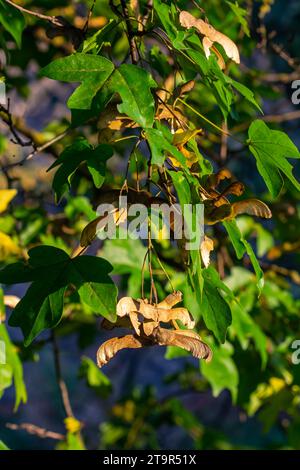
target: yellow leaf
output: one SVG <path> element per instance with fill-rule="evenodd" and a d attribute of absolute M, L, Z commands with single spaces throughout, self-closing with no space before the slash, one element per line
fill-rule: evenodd
<path fill-rule="evenodd" d="M 78 420 L 74 417 L 67 417 L 66 419 L 65 417 L 64 423 L 67 431 L 73 434 L 79 432 L 82 426 L 79 420 Z"/>
<path fill-rule="evenodd" d="M 13 189 L 3 189 L 5 190 L 0 190 L 0 213 L 5 211 L 7 209 L 8 205 L 12 199 L 16 196 L 17 192 L 17 190 Z"/>
<path fill-rule="evenodd" d="M 271 377 L 269 381 L 270 385 L 272 389 L 275 393 L 279 392 L 282 388 L 284 388 L 286 384 L 284 380 L 280 378 L 275 377 Z"/>
<path fill-rule="evenodd" d="M 178 129 L 173 137 L 173 143 L 184 156 L 186 159 L 187 166 L 190 168 L 196 163 L 198 162 L 198 158 L 196 154 L 186 149 L 184 146 L 186 144 L 198 134 L 202 132 L 202 129 L 199 129 L 184 131 L 182 129 Z M 172 164 L 176 167 L 183 167 L 178 160 L 170 155 L 168 157 Z"/>
<path fill-rule="evenodd" d="M 12 255 L 16 255 L 20 254 L 21 250 L 11 238 L 6 234 L 2 232 L 0 232 L 0 259 L 1 261 L 5 260 L 8 256 Z"/>
<path fill-rule="evenodd" d="M 194 138 L 197 134 L 202 133 L 202 129 L 199 129 L 184 131 L 182 129 L 178 129 L 174 135 L 173 138 L 173 145 L 177 146 L 181 146 L 187 144 L 190 139 Z"/>

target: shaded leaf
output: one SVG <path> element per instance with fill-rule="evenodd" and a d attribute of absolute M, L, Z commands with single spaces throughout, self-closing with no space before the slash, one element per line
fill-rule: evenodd
<path fill-rule="evenodd" d="M 249 129 L 249 137 L 248 144 L 250 150 L 256 159 L 257 168 L 270 192 L 273 197 L 277 197 L 283 186 L 283 175 L 287 177 L 296 188 L 300 191 L 300 184 L 292 174 L 293 166 L 288 162 L 288 158 L 300 158 L 299 151 L 287 135 L 283 132 L 269 129 L 266 123 L 260 120 L 256 120 L 251 125 Z"/>
<path fill-rule="evenodd" d="M 27 263 L 16 263 L 8 266 L 0 271 L 0 282 L 10 284 L 32 282 L 25 295 L 16 306 L 9 320 L 9 325 L 21 328 L 25 339 L 25 345 L 29 345 L 40 332 L 46 329 L 55 327 L 61 319 L 63 311 L 63 300 L 66 287 L 71 284 L 76 286 L 82 301 L 92 308 L 94 312 L 102 315 L 113 321 L 115 316 L 117 289 L 108 275 L 112 268 L 110 264 L 101 258 L 89 256 L 84 256 L 71 259 L 64 251 L 50 246 L 40 246 L 29 250 L 29 259 Z"/>
<path fill-rule="evenodd" d="M 70 146 L 66 147 L 55 162 L 49 167 L 48 172 L 57 166 L 59 167 L 54 176 L 52 185 L 55 192 L 57 201 L 61 199 L 64 194 L 70 187 L 72 178 L 78 168 L 82 163 L 86 163 L 88 169 L 92 176 L 94 183 L 97 188 L 101 187 L 105 179 L 106 163 L 109 158 L 113 155 L 113 150 L 111 146 L 102 143 L 94 148 L 85 139 L 79 138 L 73 142 Z"/>
<path fill-rule="evenodd" d="M 149 73 L 145 70 L 134 65 L 128 64 L 122 64 L 114 73 L 111 81 L 111 85 L 115 92 L 119 94 L 122 100 L 122 104 L 118 105 L 118 109 L 120 113 L 124 113 L 141 126 L 146 128 L 152 126 L 154 119 L 154 100 L 150 90 L 157 87 L 156 83 Z"/>
<path fill-rule="evenodd" d="M 241 259 L 246 252 L 249 257 L 255 272 L 257 279 L 257 287 L 260 294 L 264 285 L 264 275 L 251 245 L 246 241 L 242 235 L 238 226 L 235 220 L 230 220 L 232 221 L 227 221 L 223 222 L 224 225 L 227 231 L 238 258 Z"/>
<path fill-rule="evenodd" d="M 57 59 L 46 66 L 40 72 L 42 76 L 46 76 L 52 79 L 70 82 L 81 82 L 81 85 L 73 92 L 68 101 L 69 108 L 74 109 L 90 109 L 94 98 L 96 94 L 102 87 L 111 75 L 115 69 L 113 63 L 107 59 L 101 56 L 80 53 L 76 53 L 66 57 Z"/>
<path fill-rule="evenodd" d="M 231 296 L 231 293 L 225 285 L 220 279 L 215 269 L 211 267 L 203 270 L 204 283 L 202 299 L 199 299 L 199 308 L 206 326 L 211 331 L 212 331 L 219 342 L 224 343 L 227 330 L 231 323 L 232 319 L 230 307 L 227 302 L 221 294 L 223 292 L 229 293 Z"/>
<path fill-rule="evenodd" d="M 243 306 L 237 302 L 233 302 L 231 306 L 232 316 L 232 327 L 235 331 L 243 349 L 247 348 L 249 344 L 249 339 L 253 339 L 256 347 L 260 354 L 263 368 L 266 366 L 267 358 L 267 338 L 261 329 L 259 325 L 255 323 L 255 322 L 247 312 Z"/>
<path fill-rule="evenodd" d="M 25 20 L 23 14 L 17 9 L 7 3 L 3 0 L 0 0 L 0 22 L 4 27 L 12 36 L 15 40 L 19 48 L 21 48 L 22 38 L 22 34 L 25 27 Z"/>
<path fill-rule="evenodd" d="M 200 366 L 201 372 L 211 385 L 214 397 L 218 396 L 224 389 L 228 389 L 231 394 L 233 402 L 235 402 L 237 397 L 239 377 L 237 368 L 231 356 L 233 355 L 233 348 L 231 344 L 227 342 L 223 345 L 217 345 L 212 342 L 212 340 L 206 339 L 213 352 L 213 359 L 210 363 L 200 362 Z"/>

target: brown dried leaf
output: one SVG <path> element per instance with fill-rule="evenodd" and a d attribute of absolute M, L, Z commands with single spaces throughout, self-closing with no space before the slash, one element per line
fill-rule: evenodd
<path fill-rule="evenodd" d="M 101 113 L 97 123 L 97 128 L 100 130 L 107 129 L 107 128 L 115 131 L 119 131 L 123 129 L 128 127 L 132 128 L 137 127 L 137 124 L 133 122 L 130 118 L 124 114 L 119 114 L 116 103 L 111 103 L 113 104 L 108 105 L 105 110 Z"/>
<path fill-rule="evenodd" d="M 92 221 L 86 226 L 82 232 L 80 242 L 80 247 L 86 247 L 90 245 L 100 231 L 104 229 L 108 222 L 108 218 L 112 216 L 116 226 L 123 222 L 127 219 L 127 211 L 125 207 L 120 210 L 116 209 L 111 210 L 107 215 L 102 215 L 98 217 Z"/>
<path fill-rule="evenodd" d="M 116 312 L 119 317 L 129 316 L 130 312 L 138 311 L 140 302 L 136 300 L 135 300 L 131 297 L 124 297 L 119 300 L 119 301 L 117 305 Z"/>
<path fill-rule="evenodd" d="M 261 201 L 257 199 L 248 199 L 236 202 L 232 204 L 228 203 L 223 204 L 218 207 L 218 204 L 214 209 L 214 201 L 204 201 L 205 209 L 204 213 L 205 217 L 205 224 L 212 225 L 218 222 L 226 220 L 230 220 L 236 217 L 237 215 L 246 214 L 264 218 L 271 218 L 272 214 L 271 211 L 267 205 Z"/>
<path fill-rule="evenodd" d="M 187 123 L 187 119 L 182 113 L 182 112 L 177 109 L 176 109 L 170 105 L 166 106 L 162 106 L 164 105 L 158 107 L 157 113 L 156 115 L 156 119 L 161 120 L 168 120 L 172 119 L 179 122 L 179 123 L 183 124 Z"/>
<path fill-rule="evenodd" d="M 267 218 L 272 218 L 272 213 L 268 206 L 263 202 L 257 199 L 252 199 L 244 199 L 246 200 L 236 202 L 232 204 L 232 211 L 233 217 L 238 216 L 236 215 L 243 214 L 254 215 L 258 217 Z"/>
<path fill-rule="evenodd" d="M 228 57 L 234 61 L 239 64 L 240 62 L 240 58 L 238 49 L 236 45 L 232 40 L 222 33 L 218 31 L 211 25 L 200 19 L 197 19 L 190 14 L 190 13 L 186 11 L 182 11 L 180 14 L 179 19 L 181 25 L 186 28 L 190 28 L 195 27 L 204 37 L 203 44 L 204 50 L 206 57 L 209 57 L 211 48 L 214 42 L 216 42 L 222 46 Z"/>
<path fill-rule="evenodd" d="M 212 357 L 212 352 L 208 345 L 202 341 L 198 334 L 192 331 L 184 330 L 170 330 L 156 326 L 150 334 L 151 324 L 147 333 L 150 336 L 146 336 L 146 331 L 142 336 L 130 335 L 112 338 L 101 345 L 97 352 L 97 363 L 100 368 L 111 360 L 120 350 L 127 349 L 134 349 L 156 345 L 165 346 L 177 346 L 191 352 L 194 357 L 208 361 L 210 361 Z"/>
<path fill-rule="evenodd" d="M 153 333 L 153 338 L 156 343 L 160 345 L 167 346 L 176 346 L 191 352 L 193 356 L 200 359 L 204 359 L 208 362 L 212 359 L 212 352 L 208 345 L 202 341 L 197 333 L 191 331 L 183 330 L 169 330 L 162 328 L 156 328 Z"/>
<path fill-rule="evenodd" d="M 228 179 L 232 178 L 232 174 L 226 167 L 218 172 L 210 175 L 208 176 L 206 184 L 208 190 L 209 189 L 213 189 L 217 188 L 221 181 L 225 180 L 223 179 Z"/>
<path fill-rule="evenodd" d="M 138 336 L 140 335 L 140 327 L 141 323 L 139 320 L 139 316 L 137 312 L 133 311 L 132 310 L 129 314 L 129 316 L 132 326 L 133 327 L 135 331 Z"/>
<path fill-rule="evenodd" d="M 243 183 L 239 182 L 234 182 L 231 184 L 226 188 L 224 190 L 221 194 L 220 196 L 223 197 L 229 195 L 233 195 L 240 196 L 244 193 L 245 189 L 245 187 Z"/>
<path fill-rule="evenodd" d="M 195 81 L 193 80 L 191 80 L 175 88 L 174 93 L 174 97 L 176 98 L 181 97 L 185 94 L 189 92 L 193 89 L 195 85 Z"/>
<path fill-rule="evenodd" d="M 181 321 L 183 325 L 190 329 L 194 328 L 195 322 L 186 308 L 180 308 L 166 309 L 158 308 L 152 305 L 141 302 L 138 310 L 145 318 L 153 320 L 159 322 L 168 323 L 173 320 L 177 320 Z"/>
<path fill-rule="evenodd" d="M 104 365 L 108 363 L 120 350 L 128 348 L 133 349 L 141 348 L 144 345 L 141 339 L 133 335 L 127 335 L 122 337 L 117 337 L 110 339 L 102 344 L 99 348 L 97 352 L 97 363 L 100 368 Z"/>
<path fill-rule="evenodd" d="M 183 325 L 190 329 L 194 327 L 195 323 L 192 317 L 186 308 L 170 308 L 168 303 L 168 308 L 162 308 L 147 303 L 147 301 L 140 299 L 136 300 L 130 297 L 121 298 L 117 305 L 117 316 L 123 317 L 124 316 L 129 315 L 134 312 L 138 313 L 144 317 L 144 319 L 151 320 L 155 322 L 160 323 L 158 322 L 168 323 L 174 320 L 178 320 L 182 322 Z M 176 300 L 176 304 L 179 300 L 179 293 L 172 298 L 171 302 Z M 167 297 L 167 303 L 171 301 Z"/>
<path fill-rule="evenodd" d="M 157 307 L 162 308 L 169 309 L 171 308 L 178 303 L 182 301 L 182 298 L 183 296 L 181 291 L 174 291 L 174 292 L 170 294 L 161 302 L 157 304 Z"/>
<path fill-rule="evenodd" d="M 228 203 L 223 204 L 218 207 L 213 200 L 208 200 L 210 201 L 204 201 L 204 214 L 205 224 L 209 225 L 213 225 L 221 221 L 233 218 L 232 210 L 232 206 Z"/>
<path fill-rule="evenodd" d="M 157 326 L 158 328 L 158 322 L 150 321 L 146 321 L 144 322 L 143 323 L 143 330 L 146 336 L 148 336 L 152 335 L 153 331 Z"/>
<path fill-rule="evenodd" d="M 211 239 L 205 235 L 200 247 L 201 255 L 204 265 L 207 268 L 209 266 L 210 262 L 210 252 L 213 251 L 214 247 L 214 243 L 212 239 Z"/>

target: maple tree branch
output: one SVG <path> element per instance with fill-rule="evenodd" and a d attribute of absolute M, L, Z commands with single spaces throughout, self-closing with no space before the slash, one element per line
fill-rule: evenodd
<path fill-rule="evenodd" d="M 34 147 L 35 145 L 32 139 L 26 141 L 22 139 L 22 138 L 19 134 L 19 132 L 23 133 L 21 130 L 17 129 L 10 111 L 10 100 L 8 97 L 7 103 L 7 107 L 1 104 L 0 107 L 0 118 L 1 116 L 3 122 L 7 125 L 10 131 L 14 138 L 12 142 L 19 145 L 23 147 L 29 146 L 33 146 Z"/>
<path fill-rule="evenodd" d="M 129 16 L 128 9 L 126 4 L 126 0 L 120 0 L 121 5 L 123 13 L 123 17 L 125 21 L 127 30 L 128 39 L 132 63 L 136 65 L 138 62 L 139 57 L 137 47 L 135 41 L 135 35 L 132 28 L 131 22 Z"/>
<path fill-rule="evenodd" d="M 1 171 L 5 172 L 8 170 L 17 166 L 23 166 L 26 161 L 31 159 L 31 158 L 37 154 L 42 152 L 47 149 L 67 135 L 69 133 L 70 129 L 66 129 L 66 130 L 59 134 L 43 144 L 39 146 L 38 147 L 34 141 L 32 141 L 31 145 L 34 149 L 33 151 L 21 159 L 16 162 L 12 162 L 2 166 Z M 55 156 L 56 156 L 54 151 L 50 152 Z"/>
<path fill-rule="evenodd" d="M 74 417 L 73 411 L 71 405 L 69 394 L 65 381 L 63 379 L 62 375 L 60 357 L 60 353 L 58 345 L 54 331 L 52 329 L 51 334 L 51 339 L 53 347 L 54 361 L 56 377 L 57 382 L 59 387 L 61 398 L 65 413 L 67 417 Z"/>
<path fill-rule="evenodd" d="M 32 158 L 35 154 L 39 153 L 45 150 L 63 138 L 69 133 L 71 129 L 69 128 L 54 137 L 48 141 L 41 145 L 35 148 L 33 152 L 32 152 L 24 158 L 24 160 L 28 160 Z"/>
<path fill-rule="evenodd" d="M 53 16 L 46 15 L 30 10 L 27 9 L 17 4 L 16 4 L 10 0 L 4 0 L 6 3 L 12 6 L 17 9 L 23 13 L 26 13 L 41 19 L 48 21 L 57 26 L 61 27 L 65 25 L 64 22 L 57 17 Z"/>
<path fill-rule="evenodd" d="M 27 422 L 19 424 L 11 423 L 6 423 L 6 427 L 9 429 L 14 430 L 23 430 L 27 432 L 28 434 L 35 435 L 41 438 L 48 438 L 56 440 L 63 440 L 65 439 L 65 435 L 52 431 L 46 429 L 31 423 L 25 423 Z"/>

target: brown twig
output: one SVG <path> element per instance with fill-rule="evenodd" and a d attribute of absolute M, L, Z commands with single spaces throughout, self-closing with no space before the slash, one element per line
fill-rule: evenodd
<path fill-rule="evenodd" d="M 55 368 L 56 378 L 60 391 L 61 398 L 65 413 L 67 417 L 74 417 L 74 416 L 70 401 L 69 394 L 66 384 L 62 377 L 60 357 L 60 353 L 58 345 L 55 334 L 52 329 L 51 335 L 51 339 L 53 347 L 54 360 Z"/>
<path fill-rule="evenodd" d="M 130 51 L 131 60 L 133 64 L 137 64 L 139 59 L 139 56 L 135 40 L 135 35 L 133 31 L 126 3 L 126 0 L 120 0 L 121 5 L 123 13 L 123 17 L 125 21 L 127 30 L 128 39 Z"/>
<path fill-rule="evenodd" d="M 269 45 L 272 50 L 293 69 L 299 71 L 299 63 L 298 59 L 293 58 L 289 53 L 285 51 L 283 46 L 275 43 L 271 41 L 269 41 Z"/>
<path fill-rule="evenodd" d="M 12 142 L 19 145 L 23 147 L 30 146 L 34 146 L 35 145 L 32 139 L 26 141 L 19 135 L 19 131 L 16 128 L 15 124 L 14 124 L 12 115 L 10 111 L 10 100 L 8 97 L 7 103 L 7 107 L 1 104 L 0 107 L 0 115 L 3 121 L 8 127 L 12 135 L 13 135 L 14 139 L 11 139 Z"/>
<path fill-rule="evenodd" d="M 144 27 L 145 27 L 147 23 L 153 9 L 153 0 L 148 0 L 146 6 L 146 13 L 143 18 L 142 23 Z"/>
<path fill-rule="evenodd" d="M 6 423 L 6 427 L 9 429 L 14 430 L 23 430 L 30 434 L 38 436 L 40 438 L 48 438 L 56 440 L 60 440 L 60 441 L 65 439 L 65 435 L 56 432 L 50 431 L 44 428 L 35 425 L 30 423 L 24 423 L 18 424 L 10 423 Z"/>
<path fill-rule="evenodd" d="M 226 161 L 228 152 L 228 127 L 226 122 L 224 121 L 222 124 L 222 128 L 224 131 L 221 136 L 221 143 L 220 154 L 220 158 L 223 163 Z"/>
<path fill-rule="evenodd" d="M 294 81 L 295 80 L 299 79 L 299 74 L 300 76 L 299 69 L 298 71 L 294 71 L 290 73 L 279 73 L 273 72 L 262 75 L 261 80 L 266 81 L 264 82 L 274 83 L 278 82 L 279 83 L 290 83 Z"/>
<path fill-rule="evenodd" d="M 266 122 L 274 122 L 278 123 L 295 120 L 300 119 L 300 111 L 298 110 L 294 111 L 293 111 L 276 115 L 271 115 L 263 116 L 262 119 L 263 120 Z"/>
<path fill-rule="evenodd" d="M 90 20 L 92 16 L 93 12 L 96 2 L 96 0 L 93 0 L 93 2 L 88 12 L 88 14 L 86 20 L 86 21 L 83 27 L 83 31 L 86 32 L 88 29 Z"/>
<path fill-rule="evenodd" d="M 45 143 L 35 148 L 33 152 L 32 152 L 24 158 L 24 160 L 28 160 L 32 158 L 35 154 L 39 153 L 45 150 L 63 138 L 69 133 L 71 129 L 69 128 L 64 131 Z"/>
<path fill-rule="evenodd" d="M 10 0 L 5 0 L 6 3 L 9 4 L 23 13 L 29 14 L 38 18 L 41 19 L 48 21 L 57 26 L 61 27 L 65 26 L 65 23 L 59 18 L 54 16 L 44 15 L 44 14 L 29 10 L 17 4 L 16 4 Z"/>
<path fill-rule="evenodd" d="M 67 129 L 67 130 L 56 136 L 54 138 L 40 146 L 37 146 L 33 144 L 34 150 L 29 154 L 24 157 L 20 160 L 16 162 L 9 163 L 1 168 L 2 171 L 5 172 L 9 169 L 17 166 L 21 166 L 28 160 L 29 160 L 35 155 L 45 150 L 61 139 L 66 135 L 67 135 L 70 130 L 71 129 Z"/>
<path fill-rule="evenodd" d="M 279 123 L 295 120 L 300 119 L 300 111 L 298 110 L 294 110 L 296 111 L 291 111 L 286 113 L 262 116 L 260 119 L 266 122 L 270 122 Z M 231 129 L 231 133 L 238 133 L 242 132 L 248 128 L 252 121 L 248 120 L 244 122 L 243 123 L 236 126 Z M 239 151 L 244 149 L 245 147 L 243 146 Z"/>

